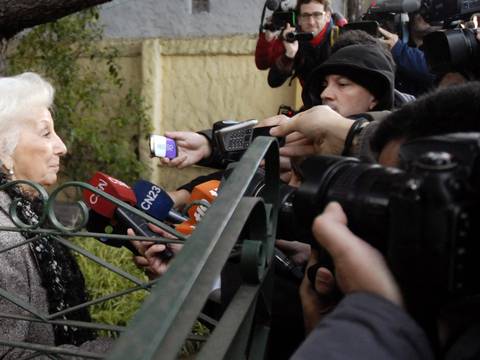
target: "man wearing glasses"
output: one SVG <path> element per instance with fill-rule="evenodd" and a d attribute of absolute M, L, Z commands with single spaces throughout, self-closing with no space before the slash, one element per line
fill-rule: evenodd
<path fill-rule="evenodd" d="M 313 34 L 313 39 L 309 41 L 296 41 L 291 42 L 283 40 L 283 45 L 285 49 L 284 54 L 278 57 L 270 69 L 268 76 L 268 82 L 271 87 L 280 87 L 290 76 L 298 77 L 303 86 L 311 70 L 320 64 L 329 56 L 330 48 L 334 41 L 338 33 L 338 29 L 334 24 L 332 20 L 329 0 L 299 0 L 297 6 L 298 22 L 300 31 L 305 32 L 309 32 Z M 289 23 L 282 33 L 283 39 L 287 38 L 286 34 L 296 31 Z"/>

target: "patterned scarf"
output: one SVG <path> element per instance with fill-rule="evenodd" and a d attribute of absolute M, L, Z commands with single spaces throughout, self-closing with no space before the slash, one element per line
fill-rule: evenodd
<path fill-rule="evenodd" d="M 46 290 L 49 307 L 49 313 L 55 313 L 88 301 L 83 275 L 76 261 L 68 248 L 47 235 L 42 235 L 30 244 L 31 250 L 39 268 L 42 285 Z M 24 223 L 32 225 L 37 224 L 39 220 L 38 214 L 42 211 L 42 205 L 40 199 L 30 199 L 19 187 L 15 186 L 5 190 L 12 200 L 18 199 L 17 206 L 18 216 Z M 61 325 L 53 325 L 56 345 L 66 344 L 79 345 L 86 341 L 95 339 L 95 332 L 90 329 Z M 91 322 L 88 309 L 83 308 L 76 311 L 63 315 L 57 319 Z M 0 186 L 9 181 L 6 174 L 0 171 Z M 28 239 L 38 235 L 25 232 L 21 234 Z"/>

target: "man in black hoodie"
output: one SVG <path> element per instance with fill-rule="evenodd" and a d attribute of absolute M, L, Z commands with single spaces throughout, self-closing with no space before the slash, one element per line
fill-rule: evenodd
<path fill-rule="evenodd" d="M 342 47 L 333 53 L 324 63 L 313 70 L 302 94 L 305 107 L 310 108 L 316 105 L 327 105 L 344 117 L 348 117 L 370 111 L 391 110 L 393 106 L 394 92 L 394 73 L 395 69 L 392 58 L 380 44 L 356 44 Z"/>

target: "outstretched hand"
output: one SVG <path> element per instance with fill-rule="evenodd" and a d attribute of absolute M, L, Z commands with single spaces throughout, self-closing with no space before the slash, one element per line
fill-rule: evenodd
<path fill-rule="evenodd" d="M 162 165 L 163 164 L 171 167 L 184 168 L 195 164 L 201 160 L 210 156 L 211 152 L 210 145 L 206 137 L 195 132 L 181 131 L 176 132 L 166 132 L 164 135 L 175 140 L 177 147 L 177 157 L 171 159 L 165 158 L 161 158 Z"/>
<path fill-rule="evenodd" d="M 167 270 L 173 258 L 168 260 L 163 260 L 160 255 L 166 248 L 165 244 L 156 243 L 147 241 L 143 241 L 133 240 L 132 243 L 140 254 L 139 256 L 134 256 L 133 260 L 136 265 L 144 270 L 150 279 L 156 278 L 164 274 Z M 164 230 L 152 224 L 149 224 L 149 228 L 154 232 L 165 238 L 175 239 L 176 238 Z M 169 244 L 169 249 L 175 254 L 181 250 L 182 246 L 181 244 Z M 135 236 L 134 230 L 128 228 L 127 234 L 131 236 Z"/>
<path fill-rule="evenodd" d="M 280 149 L 280 155 L 290 157 L 315 155 L 340 155 L 343 150 L 346 136 L 354 121 L 344 117 L 326 105 L 319 105 L 300 113 L 291 118 L 284 119 L 278 122 L 278 125 L 270 130 L 271 136 L 287 136 L 286 141 L 286 145 Z"/>

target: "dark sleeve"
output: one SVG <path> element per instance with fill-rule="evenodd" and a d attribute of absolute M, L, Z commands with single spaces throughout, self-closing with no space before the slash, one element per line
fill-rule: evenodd
<path fill-rule="evenodd" d="M 197 133 L 206 137 L 209 143 L 211 150 L 211 155 L 207 158 L 200 160 L 196 165 L 218 169 L 224 169 L 229 163 L 222 154 L 213 138 L 212 129 L 204 130 L 197 132 Z"/>
<path fill-rule="evenodd" d="M 268 83 L 270 87 L 274 88 L 279 87 L 284 84 L 287 79 L 292 75 L 293 70 L 293 66 L 294 60 L 288 58 L 284 55 L 278 57 L 271 67 L 268 74 Z"/>
<path fill-rule="evenodd" d="M 212 180 L 222 180 L 223 175 L 225 171 L 219 171 L 203 176 L 199 176 L 188 183 L 183 185 L 176 189 L 179 190 L 186 190 L 191 193 L 194 187 L 205 182 Z"/>
<path fill-rule="evenodd" d="M 262 32 L 259 36 L 256 46 L 255 53 L 255 61 L 256 67 L 260 70 L 265 70 L 271 67 L 275 59 L 275 42 L 278 40 L 267 41 L 265 38 L 265 34 Z"/>
<path fill-rule="evenodd" d="M 330 360 L 344 359 L 369 360 L 373 359 L 402 360 L 427 360 L 434 359 L 429 343 L 423 331 L 404 310 L 390 302 L 376 295 L 365 293 L 353 293 L 345 297 L 331 314 L 325 317 L 307 338 L 293 356 L 293 360 L 311 360 L 315 359 Z"/>
<path fill-rule="evenodd" d="M 418 48 L 410 47 L 406 44 L 399 40 L 391 50 L 396 65 L 406 73 L 410 74 L 412 78 L 413 77 L 418 81 L 424 82 L 429 84 L 433 82 L 434 77 L 429 71 L 425 57 L 424 52 Z"/>
<path fill-rule="evenodd" d="M 380 122 L 392 112 L 386 110 L 384 111 L 374 111 L 356 115 L 349 118 L 355 120 L 364 119 L 369 121 L 361 127 L 361 131 L 354 137 L 349 151 L 346 155 L 358 158 L 365 162 L 372 163 L 376 163 L 378 158 L 379 154 L 373 151 L 371 146 L 370 141 L 376 130 Z"/>

